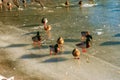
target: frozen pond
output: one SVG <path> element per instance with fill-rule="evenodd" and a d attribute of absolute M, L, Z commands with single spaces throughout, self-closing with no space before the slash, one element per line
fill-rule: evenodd
<path fill-rule="evenodd" d="M 59 0 L 55 2 L 52 3 L 56 3 L 55 4 L 51 6 L 50 4 L 44 9 L 39 8 L 39 6 L 37 5 L 30 5 L 25 9 L 19 11 L 15 9 L 14 10 L 10 12 L 8 11 L 4 12 L 0 12 L 0 22 L 7 25 L 13 25 L 22 29 L 27 30 L 30 32 L 34 32 L 38 31 L 38 30 L 38 26 L 42 26 L 41 20 L 43 17 L 47 17 L 49 21 L 48 24 L 50 24 L 52 26 L 51 35 L 52 33 L 53 44 L 59 36 L 62 36 L 65 40 L 65 44 L 73 47 L 77 47 L 74 45 L 80 41 L 80 32 L 88 30 L 93 36 L 93 46 L 88 50 L 88 54 L 94 55 L 95 56 L 112 64 L 120 67 L 120 51 L 119 53 L 120 45 L 120 0 L 96 0 L 96 4 L 98 4 L 94 6 L 82 7 L 80 8 L 78 4 L 78 0 L 70 0 L 71 5 L 68 9 L 61 5 L 63 4 L 64 0 Z M 87 4 L 87 0 L 83 2 L 83 4 Z M 44 34 L 42 30 L 39 30 L 40 31 L 43 36 Z M 54 0 L 50 0 L 52 1 Z"/>

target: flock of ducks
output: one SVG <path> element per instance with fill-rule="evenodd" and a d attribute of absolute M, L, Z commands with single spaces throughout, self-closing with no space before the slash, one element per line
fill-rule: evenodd
<path fill-rule="evenodd" d="M 53 51 L 55 54 L 56 54 L 61 51 L 63 51 L 63 49 L 64 39 L 61 37 L 59 37 L 56 42 L 58 42 L 54 45 L 50 45 L 50 53 L 51 55 Z M 48 35 L 51 29 L 51 25 L 47 25 L 48 20 L 46 19 L 48 18 L 44 18 L 43 17 L 42 22 L 44 25 L 44 30 L 45 30 Z"/>
<path fill-rule="evenodd" d="M 61 37 L 59 37 L 56 42 L 58 42 L 54 45 L 50 45 L 50 55 L 52 55 L 52 53 L 56 54 L 61 51 L 63 51 L 64 39 Z M 41 35 L 40 37 L 39 32 L 36 33 L 38 34 L 34 37 L 32 37 L 34 47 L 35 46 L 38 44 L 39 48 L 41 45 Z M 48 18 L 44 18 L 43 17 L 42 22 L 44 25 L 44 29 L 48 35 L 52 27 L 50 26 L 52 25 L 47 25 L 48 20 L 46 19 Z M 75 59 L 79 59 L 80 55 L 80 51 L 76 48 L 74 49 L 73 49 L 72 53 Z M 7 2 L 7 9 L 10 10 L 12 9 L 12 4 L 9 2 Z M 13 0 L 13 2 L 19 9 L 19 5 L 17 1 L 18 0 Z M 6 0 L 0 0 L 0 8 L 2 8 L 2 3 L 6 3 L 4 1 Z M 65 6 L 69 6 L 70 4 L 69 0 L 66 0 L 65 5 Z M 26 7 L 26 0 L 22 0 L 23 6 Z M 80 0 L 78 4 L 81 6 L 82 6 L 82 1 Z M 89 1 L 92 5 L 94 2 L 93 0 L 89 0 Z M 43 6 L 42 2 L 39 0 L 39 3 Z M 34 0 L 36 1 L 38 0 Z"/>
<path fill-rule="evenodd" d="M 48 46 L 50 47 L 50 54 L 51 56 L 54 52 L 55 55 L 60 52 L 63 51 L 64 39 L 61 37 L 60 36 L 57 40 L 55 45 L 52 45 Z M 44 30 L 45 30 L 48 35 L 51 29 L 51 25 L 47 25 L 48 21 L 47 18 L 43 18 L 41 22 L 42 22 L 44 26 Z M 72 52 L 72 54 L 74 57 L 74 59 L 80 59 L 80 53 L 79 49 L 75 48 L 74 48 Z M 38 43 L 39 47 L 41 45 L 40 41 L 41 43 L 41 39 L 36 41 L 33 40 L 34 45 L 35 44 Z M 66 0 L 65 5 L 68 6 L 70 5 L 69 0 Z M 87 52 L 86 51 L 85 47 L 83 47 L 85 48 L 81 47 L 83 52 Z M 84 40 L 86 39 L 86 34 L 84 37 L 83 35 L 81 39 Z M 82 1 L 80 0 L 78 4 L 81 6 L 82 6 Z M 89 0 L 91 4 L 92 3 L 93 5 L 93 0 Z M 81 44 L 77 44 L 76 46 L 80 46 L 83 44 L 79 43 Z M 86 41 L 82 42 L 85 43 L 85 42 Z M 90 44 L 86 45 L 89 46 L 89 45 Z M 88 33 L 87 31 L 86 33 Z M 41 37 L 40 35 L 39 37 Z M 92 38 L 91 37 L 91 39 L 92 39 Z"/>
<path fill-rule="evenodd" d="M 49 46 L 50 48 L 50 55 L 55 54 L 55 55 L 60 52 L 63 52 L 64 39 L 61 37 L 60 36 L 57 40 L 55 45 L 51 45 Z M 39 36 L 39 32 L 38 31 L 36 36 L 32 38 L 33 42 L 33 44 L 35 47 L 38 43 L 39 48 L 41 46 L 41 42 L 42 40 L 40 34 Z M 47 18 L 43 18 L 41 22 L 43 23 L 45 32 L 47 33 L 50 32 L 51 28 L 51 25 L 47 25 L 48 21 Z M 79 49 L 75 48 L 74 48 L 72 52 L 72 54 L 74 57 L 74 59 L 80 59 L 80 53 Z M 81 33 L 85 35 L 80 38 L 83 40 L 83 43 L 87 42 L 86 41 L 85 42 L 86 38 L 88 32 L 82 32 L 84 33 Z M 82 47 L 84 46 L 80 43 L 81 44 L 77 44 L 76 46 L 82 48 L 82 52 L 86 52 L 86 48 L 88 47 Z M 92 39 L 92 38 L 91 37 L 91 39 Z"/>
<path fill-rule="evenodd" d="M 12 2 L 9 1 L 6 1 L 6 0 L 0 0 L 0 8 L 2 10 L 3 8 L 6 8 L 8 10 L 11 11 L 13 7 L 13 4 L 18 8 L 18 10 L 20 9 L 20 3 L 19 0 L 12 0 Z M 44 5 L 41 0 L 31 0 L 31 2 L 36 2 L 40 4 L 41 7 L 44 8 Z M 26 8 L 27 4 L 26 0 L 21 0 L 22 3 L 24 8 Z M 66 7 L 69 7 L 70 6 L 70 1 L 68 0 L 65 1 L 65 3 L 64 3 Z M 83 6 L 83 1 L 81 0 L 78 3 L 80 5 L 81 8 Z M 94 0 L 88 0 L 89 1 L 89 4 L 94 4 Z M 13 3 L 13 4 L 12 4 Z"/>
<path fill-rule="evenodd" d="M 23 3 L 22 4 L 25 9 L 27 5 L 27 0 L 10 0 L 12 1 L 8 0 L 0 0 L 0 10 L 4 10 L 7 11 L 5 10 L 11 11 L 14 6 L 15 5 L 18 9 L 18 10 L 22 9 L 20 7 L 20 3 Z M 31 0 L 31 3 L 35 2 L 39 3 L 42 8 L 44 8 L 44 5 L 41 0 Z M 20 2 L 20 1 L 21 1 L 21 2 Z"/>

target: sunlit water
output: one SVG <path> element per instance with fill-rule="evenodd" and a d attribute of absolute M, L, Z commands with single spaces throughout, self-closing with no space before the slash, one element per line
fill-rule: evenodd
<path fill-rule="evenodd" d="M 80 8 L 78 4 L 78 0 L 70 0 L 71 6 L 68 8 L 64 7 L 63 5 L 63 1 L 65 0 L 59 0 L 55 2 L 52 2 L 56 4 L 48 4 L 46 8 L 44 9 L 42 9 L 38 6 L 40 5 L 28 5 L 30 6 L 25 9 L 24 8 L 18 11 L 17 9 L 12 9 L 14 10 L 10 12 L 8 11 L 4 12 L 0 12 L 0 22 L 7 25 L 13 25 L 22 29 L 27 30 L 30 32 L 34 31 L 32 32 L 38 31 L 38 26 L 43 26 L 42 22 L 41 24 L 41 20 L 43 17 L 47 17 L 49 22 L 47 23 L 50 24 L 52 27 L 51 33 L 52 35 L 52 39 L 56 41 L 56 39 L 60 36 L 62 36 L 65 40 L 66 43 L 70 42 L 69 45 L 73 47 L 75 47 L 75 44 L 79 42 L 81 34 L 80 36 L 80 32 L 82 31 L 86 31 L 87 30 L 91 32 L 91 36 L 92 34 L 94 39 L 93 42 L 93 46 L 88 50 L 88 54 L 94 55 L 95 56 L 101 59 L 111 63 L 115 65 L 120 66 L 120 51 L 119 53 L 120 45 L 120 4 L 120 0 L 96 0 L 96 5 L 92 7 L 82 7 Z M 88 3 L 87 0 L 82 2 L 84 3 L 82 4 L 86 4 Z"/>

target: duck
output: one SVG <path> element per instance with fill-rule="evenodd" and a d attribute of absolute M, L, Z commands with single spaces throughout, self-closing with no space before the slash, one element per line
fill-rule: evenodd
<path fill-rule="evenodd" d="M 65 5 L 65 6 L 69 6 L 69 4 L 70 4 L 68 0 L 66 0 Z"/>
<path fill-rule="evenodd" d="M 48 39 L 52 38 L 51 37 L 51 33 L 50 31 L 51 29 L 51 25 L 46 25 L 48 26 L 44 26 L 44 30 L 46 31 Z"/>
<path fill-rule="evenodd" d="M 44 25 L 44 30 L 47 30 L 45 31 L 50 30 L 51 30 L 51 26 L 46 24 L 48 23 L 48 19 L 44 17 L 43 17 L 41 21 Z"/>
<path fill-rule="evenodd" d="M 57 40 L 57 43 L 60 44 L 64 44 L 64 39 L 61 37 L 60 36 Z"/>
<path fill-rule="evenodd" d="M 64 39 L 61 37 L 60 36 L 57 40 L 57 43 L 59 47 L 61 50 L 62 52 L 63 50 Z"/>
<path fill-rule="evenodd" d="M 43 17 L 41 21 L 44 25 L 44 26 L 48 23 L 48 19 L 45 17 Z"/>
<path fill-rule="evenodd" d="M 82 5 L 82 1 L 80 0 L 78 4 L 79 4 L 81 8 Z"/>
<path fill-rule="evenodd" d="M 23 6 L 25 9 L 26 7 L 26 0 L 22 0 Z"/>
<path fill-rule="evenodd" d="M 37 44 L 40 48 L 42 44 L 41 43 L 42 39 L 40 33 L 39 35 L 39 31 L 38 30 L 36 35 L 32 37 L 34 48 Z"/>
<path fill-rule="evenodd" d="M 41 21 L 44 25 L 44 29 L 47 30 L 49 30 L 47 29 L 51 26 L 48 25 L 47 27 L 48 19 L 44 17 L 43 17 Z"/>
<path fill-rule="evenodd" d="M 12 4 L 9 2 L 7 2 L 7 6 L 9 11 L 13 10 L 12 9 Z"/>
<path fill-rule="evenodd" d="M 74 57 L 74 59 L 81 59 L 79 58 L 80 56 L 80 52 L 76 47 L 74 50 L 73 48 L 72 54 Z"/>
<path fill-rule="evenodd" d="M 2 10 L 2 0 L 0 0 L 0 10 Z"/>
<path fill-rule="evenodd" d="M 60 50 L 58 46 L 58 44 L 54 44 L 56 45 L 52 45 L 48 46 L 50 47 L 50 54 L 51 56 L 53 52 L 55 55 L 60 52 Z"/>
<path fill-rule="evenodd" d="M 44 30 L 46 31 L 50 31 L 51 29 L 51 25 L 46 25 L 48 26 L 44 26 Z"/>

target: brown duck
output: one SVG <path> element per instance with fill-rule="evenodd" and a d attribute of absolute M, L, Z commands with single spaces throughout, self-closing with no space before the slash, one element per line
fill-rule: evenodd
<path fill-rule="evenodd" d="M 79 59 L 80 55 L 80 51 L 76 48 L 72 51 L 72 55 L 73 55 L 75 59 Z"/>

